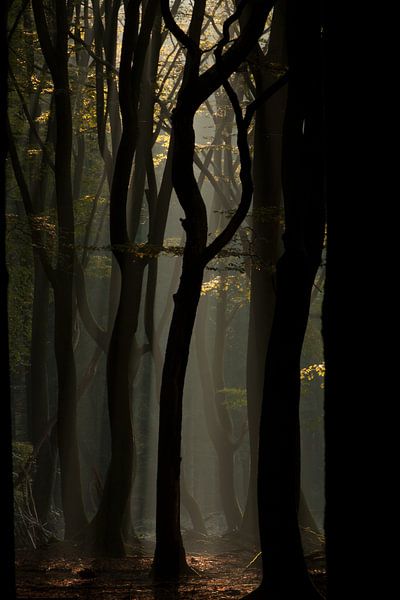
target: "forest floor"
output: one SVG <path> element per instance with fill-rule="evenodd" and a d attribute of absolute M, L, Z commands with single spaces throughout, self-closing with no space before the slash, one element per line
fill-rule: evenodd
<path fill-rule="evenodd" d="M 50 544 L 38 550 L 18 550 L 16 558 L 17 580 L 17 600 L 39 599 L 44 600 L 184 600 L 194 598 L 198 600 L 229 600 L 240 598 L 257 587 L 261 575 L 258 560 L 250 565 L 255 556 L 254 550 L 247 548 L 231 539 L 215 538 L 194 539 L 190 536 L 185 539 L 188 562 L 199 574 L 176 585 L 155 584 L 150 577 L 153 549 L 153 544 L 145 540 L 140 549 L 128 548 L 128 556 L 123 559 L 102 559 L 83 556 L 76 545 L 61 542 Z M 308 566 L 315 584 L 321 591 L 325 591 L 325 562 L 322 548 L 313 546 L 308 554 Z"/>

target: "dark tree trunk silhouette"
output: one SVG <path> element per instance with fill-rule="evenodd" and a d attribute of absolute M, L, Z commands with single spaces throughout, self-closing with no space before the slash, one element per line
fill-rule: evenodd
<path fill-rule="evenodd" d="M 40 256 L 34 251 L 33 259 L 34 281 L 32 315 L 32 330 L 30 356 L 31 357 L 30 370 L 29 392 L 31 409 L 30 415 L 31 423 L 31 440 L 34 448 L 39 448 L 36 461 L 37 465 L 32 486 L 32 491 L 38 518 L 42 523 L 46 522 L 51 503 L 55 479 L 56 460 L 57 452 L 48 430 L 49 417 L 48 360 L 48 327 L 50 292 L 50 281 L 42 264 Z M 46 204 L 46 185 L 48 184 L 50 167 L 44 154 L 41 161 L 40 173 L 38 181 L 33 181 L 30 186 L 32 202 L 35 213 L 39 215 L 43 214 Z M 52 102 L 50 112 L 46 137 L 46 144 L 54 143 L 55 130 L 54 125 L 54 102 Z M 33 137 L 31 127 L 28 134 Z M 29 19 L 30 30 L 33 26 Z"/>
<path fill-rule="evenodd" d="M 377 365 L 384 365 L 384 373 L 397 373 L 397 354 L 385 349 L 391 337 L 397 340 L 398 318 L 394 317 L 398 304 L 398 294 L 389 284 L 390 294 L 385 293 L 392 269 L 398 270 L 398 224 L 379 208 L 390 202 L 398 173 L 392 170 L 391 138 L 397 103 L 391 103 L 391 95 L 370 84 L 372 72 L 380 72 L 379 79 L 386 80 L 393 68 L 394 37 L 387 33 L 385 15 L 379 14 L 376 19 L 377 31 L 374 48 L 382 48 L 388 59 L 381 68 L 380 53 L 373 53 L 367 62 L 363 62 L 364 50 L 369 45 L 368 17 L 353 7 L 343 20 L 330 2 L 325 1 L 324 33 L 326 52 L 325 78 L 327 146 L 327 242 L 325 291 L 323 305 L 323 331 L 326 374 L 325 379 L 326 507 L 325 518 L 328 588 L 328 599 L 333 600 L 372 596 L 389 599 L 397 585 L 397 570 L 387 567 L 387 553 L 373 551 L 378 547 L 386 547 L 392 535 L 392 528 L 368 526 L 368 514 L 384 514 L 388 523 L 396 519 L 397 505 L 388 474 L 397 468 L 397 419 L 388 424 L 393 414 L 385 399 L 397 396 L 397 378 L 383 376 Z M 373 114 L 379 115 L 379 126 L 367 125 Z M 343 61 L 358 68 L 343 71 Z M 348 547 L 356 547 L 356 552 L 349 552 Z M 370 486 L 371 476 L 377 484 Z"/>
<path fill-rule="evenodd" d="M 57 266 L 51 277 L 54 293 L 55 319 L 55 351 L 58 379 L 58 417 L 57 424 L 61 477 L 62 499 L 65 524 L 65 537 L 69 538 L 79 533 L 87 523 L 82 500 L 81 480 L 76 425 L 76 371 L 72 336 L 75 316 L 73 285 L 74 261 L 74 222 L 71 171 L 72 137 L 72 118 L 68 69 L 68 26 L 67 3 L 63 1 L 56 4 L 55 17 L 56 31 L 54 43 L 50 36 L 42 0 L 33 0 L 32 5 L 39 41 L 54 84 L 54 97 L 56 132 L 54 169 L 58 226 L 58 243 Z"/>
<path fill-rule="evenodd" d="M 33 496 L 38 517 L 42 523 L 46 522 L 51 503 L 55 476 L 56 452 L 46 431 L 50 417 L 49 410 L 48 378 L 47 371 L 47 348 L 48 336 L 47 325 L 49 309 L 49 281 L 44 271 L 39 257 L 34 254 L 34 296 L 32 314 L 31 365 L 30 376 L 31 417 L 32 443 L 34 447 L 40 446 L 37 458 L 37 467 L 32 487 Z"/>
<path fill-rule="evenodd" d="M 282 189 L 281 174 L 282 128 L 286 97 L 286 89 L 282 89 L 270 101 L 259 108 L 255 116 L 254 137 L 254 156 L 253 169 L 254 191 L 252 210 L 252 251 L 255 255 L 251 268 L 251 284 L 248 343 L 247 348 L 247 403 L 250 449 L 250 474 L 247 499 L 240 532 L 252 539 L 258 539 L 257 491 L 258 442 L 265 359 L 272 323 L 275 300 L 275 268 L 280 246 Z M 286 65 L 285 46 L 285 8 L 286 0 L 275 2 L 271 28 L 271 32 L 266 59 L 269 63 L 276 64 L 278 69 Z M 261 49 L 258 45 L 248 60 L 255 78 L 256 95 L 272 83 L 273 76 L 268 67 Z"/>
<path fill-rule="evenodd" d="M 180 529 L 180 499 L 179 486 L 181 446 L 182 406 L 183 390 L 191 337 L 201 290 L 204 267 L 231 239 L 245 217 L 252 198 L 251 162 L 247 139 L 247 131 L 253 111 L 248 111 L 244 119 L 237 97 L 226 80 L 246 57 L 260 36 L 272 4 L 249 3 L 250 18 L 241 34 L 221 57 L 222 51 L 229 40 L 229 24 L 237 20 L 245 5 L 241 4 L 236 13 L 225 22 L 224 35 L 216 49 L 217 64 L 199 75 L 201 53 L 198 44 L 205 7 L 203 1 L 195 4 L 188 35 L 182 31 L 172 17 L 168 3 L 163 1 L 162 12 L 168 28 L 187 49 L 187 68 L 173 117 L 174 151 L 172 169 L 172 181 L 180 203 L 186 215 L 182 222 L 186 235 L 180 284 L 174 298 L 174 309 L 168 338 L 161 386 L 160 401 L 156 521 L 156 547 L 152 572 L 158 578 L 176 578 L 188 570 Z M 238 144 L 241 162 L 242 195 L 238 208 L 224 230 L 207 246 L 207 212 L 193 170 L 195 136 L 193 126 L 194 117 L 199 106 L 223 83 L 234 107 L 238 131 Z"/>
<path fill-rule="evenodd" d="M 151 33 L 156 13 L 156 0 L 147 3 L 139 30 L 138 2 L 131 0 L 127 3 L 119 75 L 119 99 L 122 118 L 122 132 L 115 163 L 110 196 L 110 237 L 113 253 L 121 272 L 121 291 L 107 357 L 107 378 L 108 404 L 111 432 L 111 459 L 100 506 L 91 526 L 95 546 L 99 552 L 114 556 L 125 556 L 122 534 L 124 516 L 131 489 L 133 462 L 133 430 L 131 418 L 130 366 L 135 333 L 137 329 L 143 277 L 148 258 L 139 254 L 131 244 L 126 214 L 130 176 L 138 141 L 138 114 L 140 98 L 140 85 Z"/>
<path fill-rule="evenodd" d="M 249 597 L 261 597 L 270 592 L 271 598 L 290 599 L 295 595 L 309 599 L 321 597 L 310 582 L 305 564 L 298 523 L 298 511 L 300 484 L 300 430 L 299 426 L 300 358 L 308 317 L 312 287 L 321 259 L 325 222 L 323 184 L 321 59 L 321 19 L 318 2 L 311 2 L 306 7 L 289 3 L 287 11 L 287 33 L 289 76 L 288 97 L 284 124 L 282 162 L 282 178 L 285 208 L 284 254 L 277 263 L 276 305 L 266 360 L 262 411 L 260 427 L 258 493 L 260 535 L 263 565 L 263 579 L 261 587 Z"/>
<path fill-rule="evenodd" d="M 2 365 L 1 384 L 3 408 L 2 413 L 0 439 L 1 468 L 0 475 L 3 488 L 3 522 L 2 542 L 4 550 L 1 571 L 2 588 L 7 598 L 12 600 L 16 597 L 15 584 L 14 522 L 13 466 L 12 461 L 12 432 L 9 364 L 7 291 L 8 293 L 8 274 L 6 264 L 5 239 L 6 227 L 5 215 L 6 211 L 5 182 L 5 166 L 7 154 L 7 145 L 2 143 L 0 153 L 0 279 L 1 283 L 0 300 L 0 332 Z M 0 54 L 2 61 L 0 72 L 0 131 L 2 140 L 7 140 L 6 122 L 7 106 L 7 22 L 8 2 L 2 2 L 0 9 Z"/>

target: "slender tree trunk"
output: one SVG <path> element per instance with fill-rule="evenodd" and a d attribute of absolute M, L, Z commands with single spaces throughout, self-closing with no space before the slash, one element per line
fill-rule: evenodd
<path fill-rule="evenodd" d="M 285 87 L 258 109 L 255 117 L 253 173 L 254 187 L 252 218 L 252 236 L 251 247 L 255 257 L 251 266 L 251 285 L 246 373 L 247 387 L 247 404 L 250 450 L 250 474 L 247 499 L 241 527 L 241 533 L 253 540 L 258 538 L 257 491 L 258 442 L 265 359 L 272 323 L 275 301 L 275 268 L 279 253 L 281 225 L 280 215 L 282 200 L 281 167 L 282 131 L 286 92 Z M 267 56 L 268 62 L 283 66 L 286 62 L 284 43 L 284 17 L 286 0 L 280 0 L 275 4 Z M 273 80 L 273 76 L 262 60 L 263 55 L 259 47 L 252 54 L 251 63 L 256 85 L 256 94 L 267 88 Z"/>
<path fill-rule="evenodd" d="M 76 384 L 76 372 L 72 336 L 72 327 L 74 320 L 74 310 L 72 304 L 72 280 L 71 273 L 66 273 L 58 277 L 54 292 L 55 322 L 55 350 L 58 379 L 58 404 L 57 423 L 59 454 L 61 475 L 61 485 L 62 501 L 65 524 L 65 535 L 66 539 L 73 537 L 83 529 L 87 523 L 83 507 L 80 471 L 80 464 L 76 423 L 77 419 L 76 408 L 77 393 Z"/>
<path fill-rule="evenodd" d="M 30 373 L 30 390 L 32 411 L 31 415 L 32 441 L 34 448 L 40 444 L 40 448 L 37 458 L 37 467 L 32 488 L 37 513 L 41 522 L 46 522 L 51 503 L 55 472 L 55 454 L 50 438 L 46 433 L 50 416 L 49 411 L 47 364 L 47 348 L 48 342 L 47 329 L 49 301 L 49 281 L 44 271 L 39 257 L 34 255 L 34 286 L 32 318 L 31 358 Z"/>
<path fill-rule="evenodd" d="M 132 347 L 137 324 L 140 302 L 143 272 L 145 265 L 144 261 L 135 261 L 127 254 L 120 258 L 121 276 L 121 291 L 119 304 L 108 351 L 107 364 L 108 405 L 111 431 L 111 462 L 108 469 L 106 482 L 99 510 L 92 524 L 96 550 L 111 556 L 125 556 L 122 535 L 123 517 L 125 512 L 131 488 L 133 464 L 133 433 L 131 411 L 131 398 L 129 373 Z"/>
<path fill-rule="evenodd" d="M 180 472 L 181 450 L 182 400 L 185 373 L 188 359 L 191 336 L 202 285 L 203 269 L 199 266 L 182 275 L 178 290 L 174 297 L 174 309 L 168 338 L 163 371 L 160 400 L 157 491 L 156 533 L 157 543 L 153 566 L 155 575 L 160 578 L 174 578 L 188 570 L 180 529 Z"/>
<path fill-rule="evenodd" d="M 263 400 L 260 429 L 259 456 L 258 496 L 260 532 L 263 566 L 263 581 L 257 597 L 269 592 L 272 597 L 290 599 L 295 594 L 308 599 L 321 597 L 310 582 L 305 564 L 298 523 L 298 511 L 300 484 L 300 439 L 299 416 L 300 381 L 300 358 L 309 311 L 312 287 L 321 259 L 324 231 L 323 169 L 321 140 L 322 108 L 320 69 L 320 15 L 317 1 L 306 8 L 289 4 L 287 15 L 287 29 L 290 78 L 284 128 L 282 168 L 285 211 L 284 253 L 277 263 L 277 286 L 275 310 L 266 360 Z M 309 66 L 313 56 L 313 69 Z"/>
<path fill-rule="evenodd" d="M 156 2 L 152 0 L 148 2 L 139 28 L 138 4 L 131 0 L 126 5 L 126 18 L 122 45 L 119 78 L 119 99 L 122 117 L 123 128 L 116 158 L 110 197 L 110 237 L 114 256 L 119 266 L 121 275 L 121 291 L 107 358 L 107 380 L 108 404 L 111 432 L 111 458 L 101 503 L 98 512 L 91 525 L 91 534 L 98 551 L 113 556 L 125 556 L 122 536 L 123 520 L 131 488 L 133 461 L 133 434 L 131 408 L 132 403 L 130 372 L 134 335 L 137 329 L 144 268 L 147 263 L 147 258 L 140 257 L 131 245 L 130 236 L 130 225 L 127 221 L 127 201 L 132 165 L 137 147 L 139 127 L 138 116 L 140 86 L 151 32 L 156 12 Z"/>
<path fill-rule="evenodd" d="M 68 67 L 68 8 L 64 0 L 57 3 L 55 12 L 56 32 L 54 44 L 51 39 L 42 0 L 32 0 L 32 4 L 38 37 L 54 83 L 54 97 L 56 132 L 55 149 L 55 181 L 58 228 L 58 242 L 57 265 L 53 279 L 55 312 L 55 327 L 54 340 L 58 379 L 58 420 L 57 424 L 61 479 L 62 497 L 66 538 L 75 536 L 87 523 L 83 506 L 76 418 L 76 371 L 72 338 L 75 319 L 73 283 L 74 259 L 74 220 L 71 169 L 72 143 L 73 132 Z"/>
<path fill-rule="evenodd" d="M 47 368 L 48 352 L 48 327 L 50 292 L 50 282 L 38 253 L 34 252 L 33 260 L 34 270 L 34 288 L 33 293 L 30 378 L 31 424 L 33 446 L 41 445 L 36 459 L 37 467 L 32 487 L 33 496 L 38 516 L 42 523 L 46 521 L 51 504 L 54 486 L 57 452 L 49 431 L 48 426 L 50 416 L 49 407 L 48 372 Z M 46 201 L 46 185 L 48 185 L 48 166 L 43 156 L 39 178 L 34 187 L 31 194 L 36 214 L 41 215 L 45 209 Z M 46 137 L 46 143 L 54 142 L 54 110 L 50 109 L 50 112 Z"/>
<path fill-rule="evenodd" d="M 207 535 L 207 532 L 202 514 L 199 506 L 193 495 L 189 492 L 186 481 L 182 470 L 180 481 L 180 490 L 182 503 L 184 507 L 187 511 L 190 517 L 194 531 L 203 535 Z"/>
<path fill-rule="evenodd" d="M 215 407 L 213 413 L 213 417 L 218 420 L 219 426 L 214 427 L 206 420 L 212 430 L 211 435 L 217 455 L 219 474 L 219 484 L 221 500 L 229 531 L 237 531 L 240 525 L 242 516 L 238 502 L 235 488 L 234 459 L 235 450 L 233 442 L 233 429 L 230 414 L 225 404 L 226 400 L 224 375 L 224 362 L 226 331 L 226 292 L 222 290 L 219 294 L 217 304 L 216 325 L 213 362 L 214 402 Z"/>
<path fill-rule="evenodd" d="M 14 518 L 12 442 L 11 403 L 9 368 L 8 326 L 7 290 L 8 286 L 8 274 L 6 266 L 5 240 L 6 226 L 5 218 L 6 210 L 5 181 L 5 166 L 8 148 L 3 142 L 0 152 L 0 276 L 1 283 L 0 302 L 0 331 L 2 366 L 1 382 L 3 409 L 2 413 L 0 441 L 1 463 L 0 476 L 4 491 L 2 495 L 4 503 L 2 541 L 4 548 L 4 557 L 1 563 L 1 572 L 2 588 L 6 597 L 12 600 L 16 597 L 15 582 Z M 7 22 L 8 2 L 2 2 L 0 9 L 0 55 L 4 62 L 0 71 L 0 131 L 2 140 L 7 140 L 6 124 L 7 102 Z"/>
<path fill-rule="evenodd" d="M 264 4 L 253 3 L 251 18 L 245 34 L 237 39 L 222 56 L 222 50 L 228 39 L 224 37 L 216 52 L 218 64 L 199 75 L 201 53 L 198 44 L 205 8 L 205 2 L 195 2 L 188 34 L 184 33 L 172 18 L 168 3 L 162 2 L 162 10 L 166 24 L 186 47 L 188 52 L 184 79 L 173 116 L 174 148 L 172 179 L 179 201 L 185 213 L 185 218 L 182 222 L 186 235 L 181 278 L 178 290 L 174 297 L 175 305 L 168 339 L 161 387 L 158 458 L 156 526 L 156 546 L 153 567 L 155 577 L 176 579 L 181 574 L 188 571 L 180 528 L 180 499 L 179 488 L 183 389 L 191 337 L 201 290 L 204 267 L 230 241 L 245 217 L 252 198 L 251 162 L 247 139 L 247 132 L 252 112 L 247 112 L 244 118 L 236 95 L 226 80 L 245 58 L 260 35 L 271 6 L 268 2 Z M 234 106 L 238 130 L 238 144 L 241 162 L 242 194 L 238 208 L 222 232 L 207 246 L 207 215 L 206 208 L 194 175 L 193 167 L 195 140 L 193 125 L 194 117 L 199 107 L 222 83 L 226 89 Z"/>

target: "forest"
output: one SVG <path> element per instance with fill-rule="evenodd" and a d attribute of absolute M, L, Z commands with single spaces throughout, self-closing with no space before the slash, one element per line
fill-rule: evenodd
<path fill-rule="evenodd" d="M 5 502 L 2 577 L 5 598 L 152 600 L 172 599 L 327 600 L 362 598 L 357 575 L 349 586 L 345 577 L 356 570 L 352 547 L 365 568 L 364 524 L 357 499 L 372 507 L 367 464 L 371 464 L 370 430 L 377 416 L 358 400 L 373 392 L 375 356 L 363 334 L 373 300 L 362 268 L 349 253 L 359 243 L 361 180 L 353 162 L 353 142 L 363 145 L 361 112 L 352 108 L 358 85 L 343 65 L 350 60 L 345 34 L 354 30 L 326 0 L 6 0 L 1 7 L 2 78 L 1 83 L 2 170 L 1 263 L 2 388 L 4 393 L 1 440 L 3 494 Z"/>

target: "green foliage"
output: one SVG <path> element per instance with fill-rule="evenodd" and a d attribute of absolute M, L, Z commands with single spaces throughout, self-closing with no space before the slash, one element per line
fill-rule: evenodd
<path fill-rule="evenodd" d="M 325 368 L 325 362 L 318 364 L 313 364 L 301 369 L 300 376 L 301 381 L 305 383 L 319 380 L 319 384 L 322 390 L 324 386 Z"/>
<path fill-rule="evenodd" d="M 33 448 L 31 443 L 27 442 L 20 442 L 14 441 L 12 449 L 13 459 L 13 463 L 14 479 L 16 479 L 23 470 L 32 456 L 32 452 Z"/>
<path fill-rule="evenodd" d="M 236 409 L 244 407 L 247 405 L 247 390 L 244 388 L 224 388 L 219 391 L 225 395 L 224 405 L 231 409 Z"/>
<path fill-rule="evenodd" d="M 218 298 L 220 298 L 222 294 L 227 294 L 229 302 L 232 306 L 241 307 L 249 303 L 250 297 L 250 288 L 247 277 L 242 272 L 234 275 L 218 275 L 203 283 L 201 292 L 202 296 L 209 295 Z"/>

